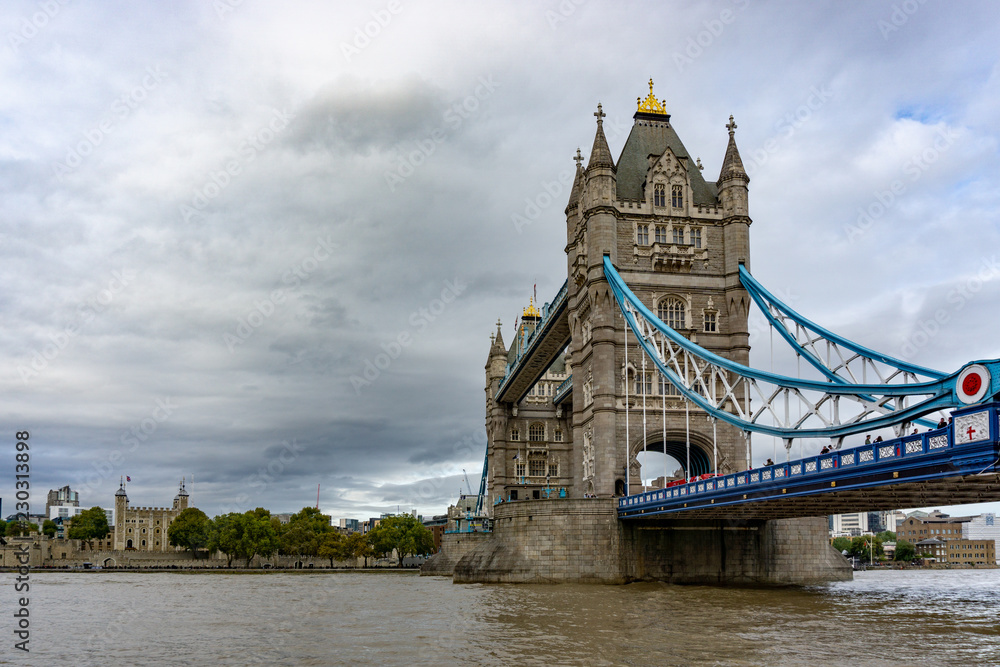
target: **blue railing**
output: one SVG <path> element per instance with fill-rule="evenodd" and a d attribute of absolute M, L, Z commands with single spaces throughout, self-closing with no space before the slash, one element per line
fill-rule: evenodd
<path fill-rule="evenodd" d="M 788 487 L 781 495 L 799 482 L 862 476 L 867 472 L 901 469 L 943 458 L 952 458 L 966 450 L 983 449 L 984 444 L 993 450 L 987 455 L 996 457 L 999 403 L 955 412 L 954 425 L 922 433 L 813 456 L 787 462 L 720 476 L 704 475 L 692 481 L 619 499 L 619 516 L 634 516 L 648 510 L 661 512 L 682 511 L 689 508 L 691 501 L 704 499 L 712 504 L 750 502 L 758 498 L 746 498 L 748 493 L 776 489 L 779 485 Z M 956 466 L 935 476 L 978 473 L 984 460 L 981 456 L 965 462 L 957 462 Z M 913 477 L 906 477 L 898 481 L 912 481 Z M 960 469 L 963 463 L 968 470 Z M 996 465 L 995 460 L 987 466 Z"/>

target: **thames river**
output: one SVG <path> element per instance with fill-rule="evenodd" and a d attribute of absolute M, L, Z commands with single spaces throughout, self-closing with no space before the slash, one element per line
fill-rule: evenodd
<path fill-rule="evenodd" d="M 47 665 L 432 665 L 445 664 L 496 665 L 1000 665 L 1000 570 L 857 572 L 854 581 L 802 589 L 736 589 L 638 584 L 625 586 L 533 585 L 453 585 L 449 579 L 402 573 L 245 574 L 31 573 L 29 655 L 13 650 L 11 609 L 17 604 L 11 574 L 5 574 L 2 664 Z"/>

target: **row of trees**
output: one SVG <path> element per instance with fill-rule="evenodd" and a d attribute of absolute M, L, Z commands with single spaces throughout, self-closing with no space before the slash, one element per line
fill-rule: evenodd
<path fill-rule="evenodd" d="M 72 519 L 68 531 L 68 536 L 72 539 L 81 539 L 88 542 L 89 547 L 94 539 L 102 539 L 111 533 L 104 510 L 99 507 L 95 507 L 84 511 Z M 8 522 L 0 521 L 0 536 L 17 537 L 41 533 L 49 537 L 54 537 L 58 531 L 58 526 L 54 520 L 45 519 L 40 528 L 36 524 L 25 521 L 12 521 Z"/>
<path fill-rule="evenodd" d="M 852 538 L 844 537 L 835 538 L 832 543 L 833 547 L 842 553 L 846 551 L 848 556 L 855 557 L 861 559 L 884 560 L 885 556 L 883 542 L 897 541 L 893 558 L 896 562 L 908 562 L 917 557 L 913 544 L 904 540 L 896 541 L 896 535 L 891 531 L 884 531 L 876 535 L 866 535 Z"/>
<path fill-rule="evenodd" d="M 400 568 L 404 557 L 430 553 L 433 549 L 433 535 L 411 515 L 390 516 L 384 519 L 368 534 L 353 533 L 345 535 L 332 527 L 330 517 L 313 508 L 306 507 L 291 517 L 287 524 L 283 524 L 265 509 L 260 508 L 242 513 L 230 513 L 210 519 L 199 509 L 189 508 L 181 512 L 168 529 L 169 544 L 196 552 L 200 550 L 218 551 L 226 555 L 228 567 L 234 560 L 245 561 L 247 567 L 256 555 L 267 559 L 276 553 L 301 557 L 318 557 L 328 559 L 332 568 L 335 561 L 363 558 L 366 567 L 370 557 L 386 557 L 395 551 Z"/>
<path fill-rule="evenodd" d="M 332 527 L 330 516 L 322 514 L 318 509 L 306 507 L 291 517 L 287 524 L 283 524 L 266 509 L 260 508 L 242 513 L 230 513 L 210 519 L 198 508 L 189 508 L 182 511 L 167 529 L 169 545 L 185 548 L 195 553 L 202 551 L 218 551 L 226 555 L 228 567 L 235 560 L 249 564 L 257 554 L 267 559 L 277 553 L 302 557 L 317 557 L 329 559 L 331 568 L 338 561 L 363 558 L 365 567 L 371 557 L 386 557 L 395 552 L 401 568 L 404 557 L 430 553 L 433 549 L 433 535 L 417 519 L 408 514 L 386 517 L 368 534 L 353 533 L 345 535 Z M 111 533 L 105 512 L 101 507 L 92 507 L 71 518 L 67 531 L 68 538 L 83 540 L 92 550 L 94 541 L 106 538 Z M 37 526 L 24 522 L 6 524 L 0 520 L 0 537 L 5 534 L 13 536 L 36 533 Z M 58 525 L 46 519 L 41 531 L 50 536 L 55 535 Z"/>

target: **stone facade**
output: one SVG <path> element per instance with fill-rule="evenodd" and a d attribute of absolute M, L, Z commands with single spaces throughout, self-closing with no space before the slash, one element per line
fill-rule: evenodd
<path fill-rule="evenodd" d="M 749 365 L 748 295 L 739 280 L 740 265 L 749 266 L 748 178 L 734 140 L 736 125 L 730 116 L 728 144 L 717 181 L 705 182 L 700 160 L 693 160 L 673 128 L 663 105 L 650 94 L 640 105 L 618 162 L 612 158 L 603 129 L 603 110 L 598 104 L 596 133 L 586 169 L 578 149 L 575 179 L 566 209 L 567 297 L 566 311 L 528 306 L 508 350 L 497 326 L 486 366 L 486 423 L 488 442 L 488 500 L 493 514 L 493 533 L 462 556 L 453 553 L 455 582 L 584 582 L 617 583 L 649 579 L 682 583 L 801 585 L 852 577 L 849 563 L 828 544 L 826 518 L 773 521 L 686 521 L 620 522 L 615 498 L 638 488 L 659 471 L 642 472 L 636 455 L 644 450 L 663 452 L 681 464 L 684 476 L 739 471 L 750 466 L 750 442 L 736 426 L 709 423 L 704 412 L 686 403 L 669 383 L 662 383 L 629 334 L 604 273 L 603 260 L 608 256 L 632 291 L 664 322 L 710 352 Z M 551 318 L 566 317 L 567 349 L 526 395 L 511 398 L 499 390 L 507 369 L 535 325 L 563 333 L 560 321 L 543 319 L 547 312 Z M 531 343 L 548 354 L 566 338 L 549 332 L 552 340 Z M 571 392 L 555 384 L 562 377 L 571 378 Z"/>
<path fill-rule="evenodd" d="M 112 538 L 113 550 L 117 551 L 136 550 L 154 552 L 175 552 L 177 548 L 170 546 L 167 535 L 167 530 L 170 524 L 188 505 L 188 496 L 182 480 L 178 493 L 174 499 L 172 507 L 136 507 L 130 506 L 123 482 L 115 496 L 115 519 Z"/>
<path fill-rule="evenodd" d="M 661 105 L 650 105 L 648 97 L 634 117 L 634 124 L 617 163 L 612 159 L 603 130 L 603 113 L 599 108 L 596 134 L 586 170 L 578 150 L 576 177 L 566 210 L 568 294 L 567 318 L 571 341 L 567 349 L 523 399 L 514 404 L 494 400 L 506 369 L 541 316 L 534 303 L 527 307 L 508 350 L 498 329 L 493 338 L 486 368 L 487 432 L 489 443 L 489 501 L 539 498 L 546 491 L 570 498 L 620 496 L 627 487 L 634 492 L 643 478 L 659 477 L 651 470 L 642 475 L 636 455 L 644 449 L 670 454 L 688 474 L 738 471 L 748 467 L 748 445 L 739 429 L 719 422 L 714 430 L 702 411 L 686 406 L 675 389 L 645 365 L 634 340 L 626 353 L 625 324 L 603 273 L 603 256 L 609 255 L 628 284 L 653 312 L 688 338 L 715 353 L 746 365 L 749 359 L 748 296 L 739 281 L 739 265 L 749 263 L 748 181 L 734 138 L 735 125 L 730 118 L 728 144 L 718 180 L 709 184 L 677 135 Z M 571 377 L 572 391 L 562 398 L 555 395 L 561 381 Z M 633 419 L 627 425 L 626 399 Z M 646 407 L 645 425 L 638 417 Z"/>

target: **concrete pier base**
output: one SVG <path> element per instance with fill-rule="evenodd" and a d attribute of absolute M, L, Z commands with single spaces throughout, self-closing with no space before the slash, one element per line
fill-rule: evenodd
<path fill-rule="evenodd" d="M 494 507 L 494 531 L 456 560 L 453 570 L 455 583 L 561 583 L 568 582 L 620 584 L 636 581 L 662 581 L 671 583 L 746 586 L 806 585 L 851 579 L 851 565 L 829 545 L 825 517 L 761 521 L 696 521 L 668 520 L 618 521 L 615 499 L 560 499 L 505 503 Z"/>

